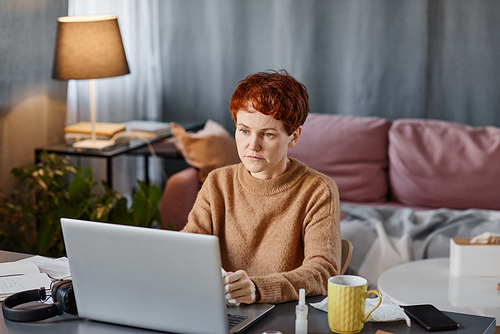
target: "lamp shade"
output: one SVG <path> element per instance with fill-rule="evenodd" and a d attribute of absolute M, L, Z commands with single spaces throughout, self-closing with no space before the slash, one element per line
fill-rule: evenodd
<path fill-rule="evenodd" d="M 88 15 L 84 16 L 71 16 L 58 18 L 58 22 L 53 74 L 53 78 L 65 80 L 74 79 L 92 79 L 119 76 L 130 73 L 120 32 L 117 17 L 113 15 Z"/>

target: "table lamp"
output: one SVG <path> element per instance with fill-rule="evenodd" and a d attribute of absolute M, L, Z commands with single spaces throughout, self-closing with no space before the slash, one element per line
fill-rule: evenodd
<path fill-rule="evenodd" d="M 74 143 L 73 147 L 100 149 L 112 145 L 110 141 L 96 139 L 96 119 L 94 95 L 94 79 L 118 76 L 130 73 L 116 15 L 86 15 L 84 16 L 71 16 L 58 18 L 58 22 L 53 74 L 53 78 L 63 80 L 78 79 L 90 79 L 90 104 L 91 126 L 91 139 L 84 140 Z"/>

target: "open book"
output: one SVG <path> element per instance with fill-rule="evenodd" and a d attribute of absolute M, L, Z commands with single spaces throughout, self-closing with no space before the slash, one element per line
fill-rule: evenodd
<path fill-rule="evenodd" d="M 0 301 L 2 301 L 9 296 L 15 293 L 27 290 L 37 289 L 44 287 L 49 290 L 51 285 L 51 280 L 46 273 L 41 273 L 38 266 L 31 262 L 23 261 L 21 262 L 14 262 L 0 263 Z"/>

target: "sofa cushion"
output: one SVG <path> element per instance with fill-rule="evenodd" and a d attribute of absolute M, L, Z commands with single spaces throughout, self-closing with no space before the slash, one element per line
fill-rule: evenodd
<path fill-rule="evenodd" d="M 204 182 L 210 171 L 223 166 L 239 163 L 240 161 L 237 151 L 235 140 L 223 126 L 209 119 L 203 129 L 193 134 L 187 133 L 183 127 L 175 123 L 171 123 L 171 128 L 175 141 L 176 147 L 183 156 L 188 164 L 198 169 L 198 178 L 200 182 Z"/>
<path fill-rule="evenodd" d="M 363 117 L 317 114 L 310 114 L 304 124 L 302 134 L 296 146 L 289 150 L 289 156 L 297 159 L 305 163 L 310 167 L 331 177 L 336 183 L 339 189 L 340 199 L 344 201 L 367 202 L 386 202 L 388 194 L 387 155 L 389 120 L 373 117 Z"/>
<path fill-rule="evenodd" d="M 475 127 L 437 120 L 399 120 L 394 122 L 389 132 L 389 143 L 390 179 L 393 196 L 400 202 L 409 205 L 463 209 L 471 208 L 500 209 L 500 129 L 493 127 Z"/>

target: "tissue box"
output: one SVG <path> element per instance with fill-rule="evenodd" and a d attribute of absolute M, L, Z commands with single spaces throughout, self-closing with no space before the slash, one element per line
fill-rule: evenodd
<path fill-rule="evenodd" d="M 449 275 L 448 300 L 452 306 L 458 308 L 462 307 L 472 309 L 474 309 L 476 314 L 489 314 L 485 309 L 491 308 L 499 309 L 500 293 L 497 293 L 497 286 L 499 281 L 499 277 L 467 277 L 463 276 Z"/>
<path fill-rule="evenodd" d="M 470 244 L 471 238 L 452 238 L 450 242 L 450 273 L 457 276 L 466 276 L 470 277 L 475 276 L 481 276 L 485 277 L 496 276 L 500 276 L 500 266 L 498 265 L 500 262 L 500 245 L 496 244 L 489 244 L 485 245 L 477 244 Z"/>

